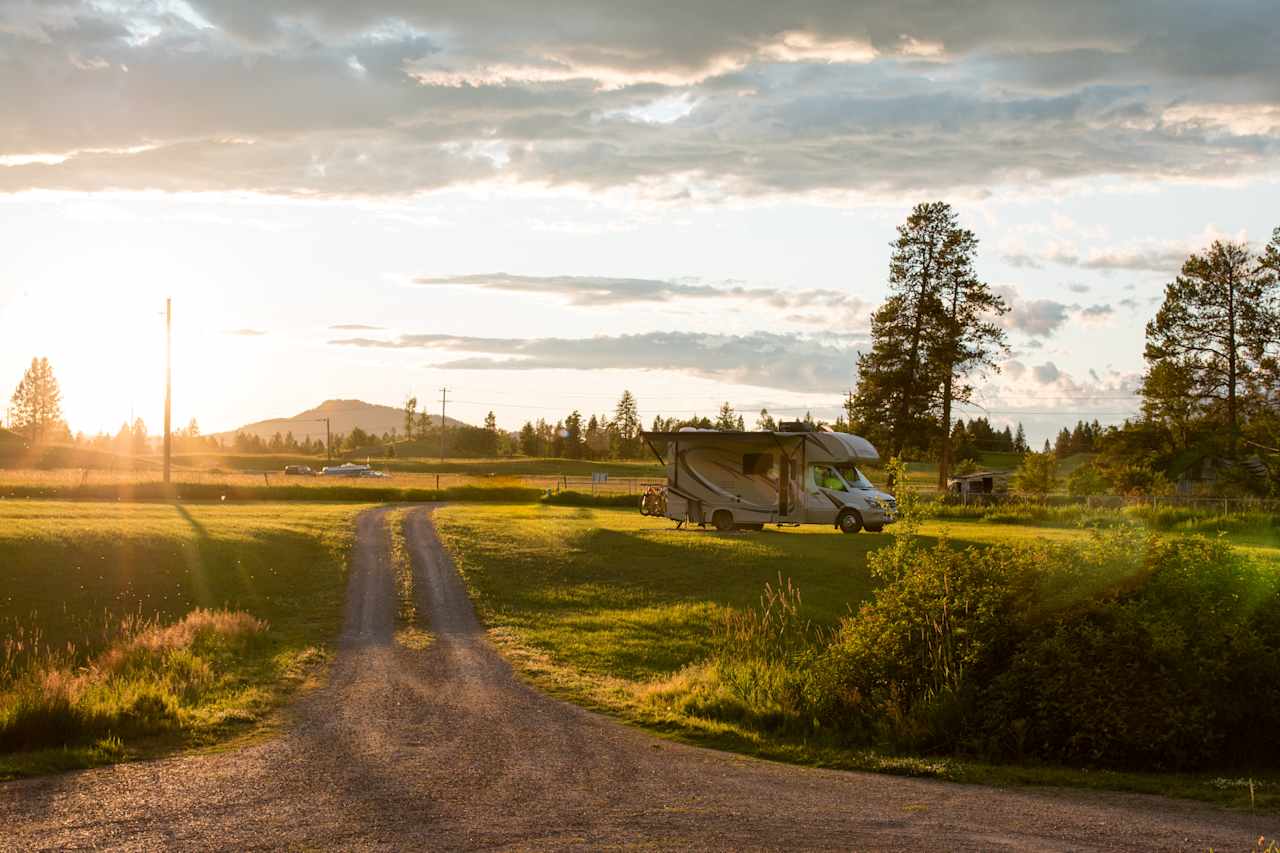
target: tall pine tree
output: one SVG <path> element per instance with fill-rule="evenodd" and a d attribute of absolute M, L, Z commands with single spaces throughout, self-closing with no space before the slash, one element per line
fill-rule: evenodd
<path fill-rule="evenodd" d="M 942 376 L 941 401 L 942 448 L 939 469 L 939 489 L 946 489 L 952 461 L 950 429 L 953 402 L 970 403 L 974 389 L 968 377 L 981 370 L 998 370 L 996 356 L 1007 352 L 1005 334 L 997 319 L 1009 310 L 1002 299 L 977 277 L 974 267 L 978 241 L 971 231 L 957 227 L 955 213 L 950 213 L 952 226 L 943 243 L 943 260 L 941 264 L 941 315 L 930 329 L 928 357 L 933 367 Z"/>
<path fill-rule="evenodd" d="M 32 443 L 39 443 L 50 437 L 51 431 L 62 423 L 61 392 L 48 360 L 42 357 L 33 359 L 11 398 L 10 425 Z"/>
<path fill-rule="evenodd" d="M 941 290 L 945 262 L 944 246 L 954 226 L 954 214 L 949 205 L 939 202 L 917 205 L 898 230 L 889 267 L 889 297 L 871 317 L 872 350 L 858 355 L 858 382 L 854 397 L 862 431 L 888 446 L 890 456 L 899 456 L 907 449 L 925 450 L 938 427 L 933 407 L 939 385 L 926 356 L 930 333 L 942 314 Z"/>
<path fill-rule="evenodd" d="M 1145 355 L 1149 368 L 1142 390 L 1148 408 L 1165 408 L 1154 396 L 1169 383 L 1152 381 L 1151 369 L 1170 363 L 1185 375 L 1192 396 L 1225 433 L 1228 453 L 1234 455 L 1238 448 L 1241 424 L 1241 399 L 1280 323 L 1275 306 L 1276 282 L 1245 244 L 1216 240 L 1204 254 L 1192 254 L 1184 263 L 1180 275 L 1166 286 L 1164 300 L 1154 319 L 1147 324 Z"/>

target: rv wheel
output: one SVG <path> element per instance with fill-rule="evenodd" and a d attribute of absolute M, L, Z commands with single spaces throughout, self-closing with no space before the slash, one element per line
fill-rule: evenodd
<path fill-rule="evenodd" d="M 837 526 L 842 533 L 847 534 L 857 534 L 862 528 L 862 520 L 856 511 L 848 510 L 841 513 L 836 522 Z"/>
<path fill-rule="evenodd" d="M 714 513 L 712 519 L 712 523 L 718 531 L 724 532 L 732 530 L 734 526 L 732 515 L 728 510 L 719 510 Z"/>

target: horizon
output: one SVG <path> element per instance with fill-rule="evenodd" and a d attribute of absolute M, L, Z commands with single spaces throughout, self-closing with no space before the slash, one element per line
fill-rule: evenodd
<path fill-rule="evenodd" d="M 757 412 L 833 419 L 868 340 L 868 315 L 885 299 L 890 240 L 914 203 L 943 198 L 978 237 L 977 273 L 1008 300 L 1009 355 L 955 416 L 1023 426 L 1033 447 L 1080 419 L 1115 424 L 1137 411 L 1144 327 L 1185 256 L 1220 237 L 1261 243 L 1280 222 L 1271 203 L 1280 187 L 1280 95 L 1271 24 L 1244 2 L 1221 5 L 1212 26 L 1161 4 L 1004 16 L 998 2 L 961 21 L 923 10 L 816 8 L 806 15 L 760 6 L 650 12 L 601 5 L 566 34 L 512 5 L 498 28 L 481 12 L 373 4 L 343 11 L 307 2 L 277 12 L 194 2 L 101 7 L 0 5 L 12 130 L 0 136 L 0 199 L 11 247 L 0 272 L 0 379 L 11 392 L 33 355 L 48 357 L 61 384 L 72 431 L 111 432 L 135 415 L 158 430 L 163 400 L 163 299 L 174 298 L 174 421 L 215 433 L 344 397 L 398 407 L 412 394 L 434 411 L 441 387 L 450 387 L 449 415 L 477 424 L 490 409 L 508 432 L 531 420 L 610 411 L 625 388 L 637 397 L 642 417 L 710 415 L 726 400 L 751 421 Z"/>

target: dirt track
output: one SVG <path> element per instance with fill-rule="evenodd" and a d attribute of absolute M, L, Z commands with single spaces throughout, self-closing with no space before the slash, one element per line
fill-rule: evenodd
<path fill-rule="evenodd" d="M 105 848 L 543 849 L 547 848 L 941 850 L 1251 850 L 1259 834 L 1275 834 L 1278 821 L 1228 813 L 1191 803 L 1130 795 L 1018 791 L 786 766 L 668 743 L 539 694 L 520 682 L 486 640 L 458 576 L 437 542 L 426 508 L 410 515 L 409 536 L 421 612 L 428 613 L 436 640 L 426 652 L 408 651 L 393 643 L 395 598 L 383 509 L 360 516 L 340 651 L 328 685 L 299 701 L 283 736 L 230 753 L 138 763 L 0 785 L 0 849 Z"/>

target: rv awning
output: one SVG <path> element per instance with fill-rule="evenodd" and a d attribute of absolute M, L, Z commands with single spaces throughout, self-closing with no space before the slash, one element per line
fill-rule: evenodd
<path fill-rule="evenodd" d="M 673 443 L 688 448 L 704 445 L 734 445 L 751 446 L 772 445 L 786 452 L 792 452 L 812 437 L 812 433 L 787 433 L 764 431 L 746 432 L 707 430 L 691 430 L 687 431 L 663 432 L 641 431 L 641 437 L 660 461 L 665 461 L 665 449 Z"/>

